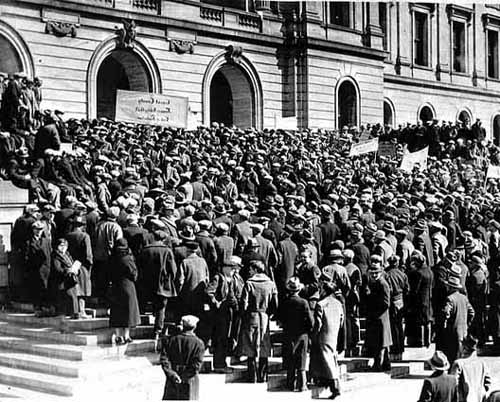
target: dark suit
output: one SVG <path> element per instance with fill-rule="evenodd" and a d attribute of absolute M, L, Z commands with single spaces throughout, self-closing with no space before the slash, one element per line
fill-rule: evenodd
<path fill-rule="evenodd" d="M 435 371 L 429 378 L 425 379 L 418 402 L 455 402 L 457 397 L 457 386 L 455 377 L 442 371 Z"/>
<path fill-rule="evenodd" d="M 408 297 L 406 321 L 407 324 L 406 328 L 409 346 L 429 346 L 431 337 L 430 324 L 433 319 L 432 296 L 432 292 L 434 280 L 434 276 L 432 272 L 427 266 L 424 266 L 417 270 L 412 270 L 408 272 L 408 277 L 410 289 Z"/>

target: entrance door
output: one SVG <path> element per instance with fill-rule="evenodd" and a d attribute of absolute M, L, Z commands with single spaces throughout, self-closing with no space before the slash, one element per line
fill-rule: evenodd
<path fill-rule="evenodd" d="M 338 89 L 337 99 L 338 121 L 338 128 L 341 129 L 345 126 L 349 127 L 352 126 L 357 126 L 358 101 L 357 93 L 356 89 L 354 85 L 351 81 L 343 81 Z"/>
<path fill-rule="evenodd" d="M 0 71 L 5 73 L 10 74 L 23 71 L 23 68 L 20 56 L 14 47 L 8 39 L 1 35 L 0 36 Z"/>
<path fill-rule="evenodd" d="M 115 119 L 115 106 L 117 89 L 146 92 L 152 92 L 151 78 L 141 60 L 135 53 L 124 50 L 114 50 L 111 54 L 104 59 L 99 69 L 97 77 L 97 118 L 104 117 L 111 119 Z"/>
<path fill-rule="evenodd" d="M 215 122 L 222 123 L 227 126 L 234 125 L 243 129 L 255 126 L 256 119 L 255 112 L 255 96 L 249 80 L 245 73 L 239 67 L 225 63 L 214 75 L 210 84 L 210 122 Z"/>

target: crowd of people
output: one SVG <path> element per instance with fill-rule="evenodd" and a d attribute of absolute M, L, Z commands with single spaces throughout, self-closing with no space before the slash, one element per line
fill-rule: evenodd
<path fill-rule="evenodd" d="M 453 372 L 464 378 L 460 359 L 476 347 L 491 341 L 500 348 L 500 219 L 498 179 L 486 179 L 486 166 L 499 163 L 497 147 L 488 141 L 479 120 L 474 125 L 431 122 L 393 129 L 377 125 L 337 131 L 309 130 L 298 131 L 242 129 L 216 124 L 190 131 L 101 120 L 65 119 L 63 112 L 46 110 L 27 114 L 17 87 L 29 86 L 22 76 L 12 78 L 3 90 L 0 141 L 0 177 L 29 191 L 31 202 L 14 224 L 11 237 L 10 282 L 13 298 L 32 300 L 39 316 L 62 314 L 85 319 L 85 301 L 90 295 L 110 303 L 114 344 L 133 342 L 129 331 L 140 323 L 140 312 L 153 311 L 156 340 L 169 330 L 168 322 L 181 320 L 183 331 L 162 344 L 161 362 L 167 376 L 166 397 L 187 382 L 196 390 L 196 373 L 200 370 L 205 347 L 213 350 L 215 371 L 227 372 L 229 359 L 246 355 L 249 381 L 266 381 L 271 346 L 270 321 L 275 320 L 282 327 L 283 363 L 287 370 L 287 386 L 292 390 L 307 390 L 306 369 L 316 384 L 331 388 L 333 398 L 340 393 L 337 354 L 359 355 L 360 317 L 367 318 L 363 352 L 374 359 L 373 370 L 388 370 L 392 361 L 400 360 L 406 346 L 428 346 L 434 341 L 439 354 L 433 357 L 434 368 L 454 366 Z M 394 144 L 395 154 L 349 156 L 349 147 L 360 139 L 378 137 Z M 426 171 L 399 169 L 404 147 L 413 151 L 430 146 Z M 426 382 L 420 401 L 432 400 L 433 384 Z M 310 353 L 310 367 L 305 366 Z"/>

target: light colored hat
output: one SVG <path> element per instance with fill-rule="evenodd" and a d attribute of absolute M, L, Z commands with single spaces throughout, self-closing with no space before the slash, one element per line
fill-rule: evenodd
<path fill-rule="evenodd" d="M 287 281 L 286 285 L 286 289 L 292 292 L 297 292 L 301 291 L 304 286 L 300 281 L 298 277 L 292 277 Z"/>
<path fill-rule="evenodd" d="M 448 360 L 445 354 L 439 350 L 434 352 L 434 354 L 431 359 L 427 360 L 428 364 L 435 370 L 445 371 L 449 369 L 450 365 Z"/>
<path fill-rule="evenodd" d="M 193 315 L 186 315 L 181 318 L 181 324 L 184 330 L 190 330 L 195 329 L 199 321 L 199 318 Z"/>

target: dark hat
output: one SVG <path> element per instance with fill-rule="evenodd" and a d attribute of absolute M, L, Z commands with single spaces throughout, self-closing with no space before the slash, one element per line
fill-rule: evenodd
<path fill-rule="evenodd" d="M 428 226 L 425 220 L 421 219 L 419 219 L 416 224 L 415 226 L 415 230 L 423 231 L 427 230 Z"/>
<path fill-rule="evenodd" d="M 249 238 L 247 242 L 247 247 L 259 247 L 259 245 L 258 241 L 254 238 Z"/>
<path fill-rule="evenodd" d="M 287 281 L 286 285 L 286 289 L 292 292 L 299 292 L 303 289 L 304 285 L 301 283 L 299 278 L 297 277 L 292 277 Z"/>
<path fill-rule="evenodd" d="M 195 237 L 194 232 L 192 227 L 188 225 L 186 225 L 179 234 L 179 238 L 183 240 L 188 242 L 190 241 L 194 241 L 195 239 Z"/>
<path fill-rule="evenodd" d="M 395 227 L 393 222 L 391 221 L 385 221 L 383 226 L 383 230 L 384 230 L 388 232 L 395 232 Z"/>
<path fill-rule="evenodd" d="M 185 244 L 186 247 L 191 250 L 195 250 L 198 249 L 199 246 L 197 242 L 195 241 L 187 241 Z"/>

